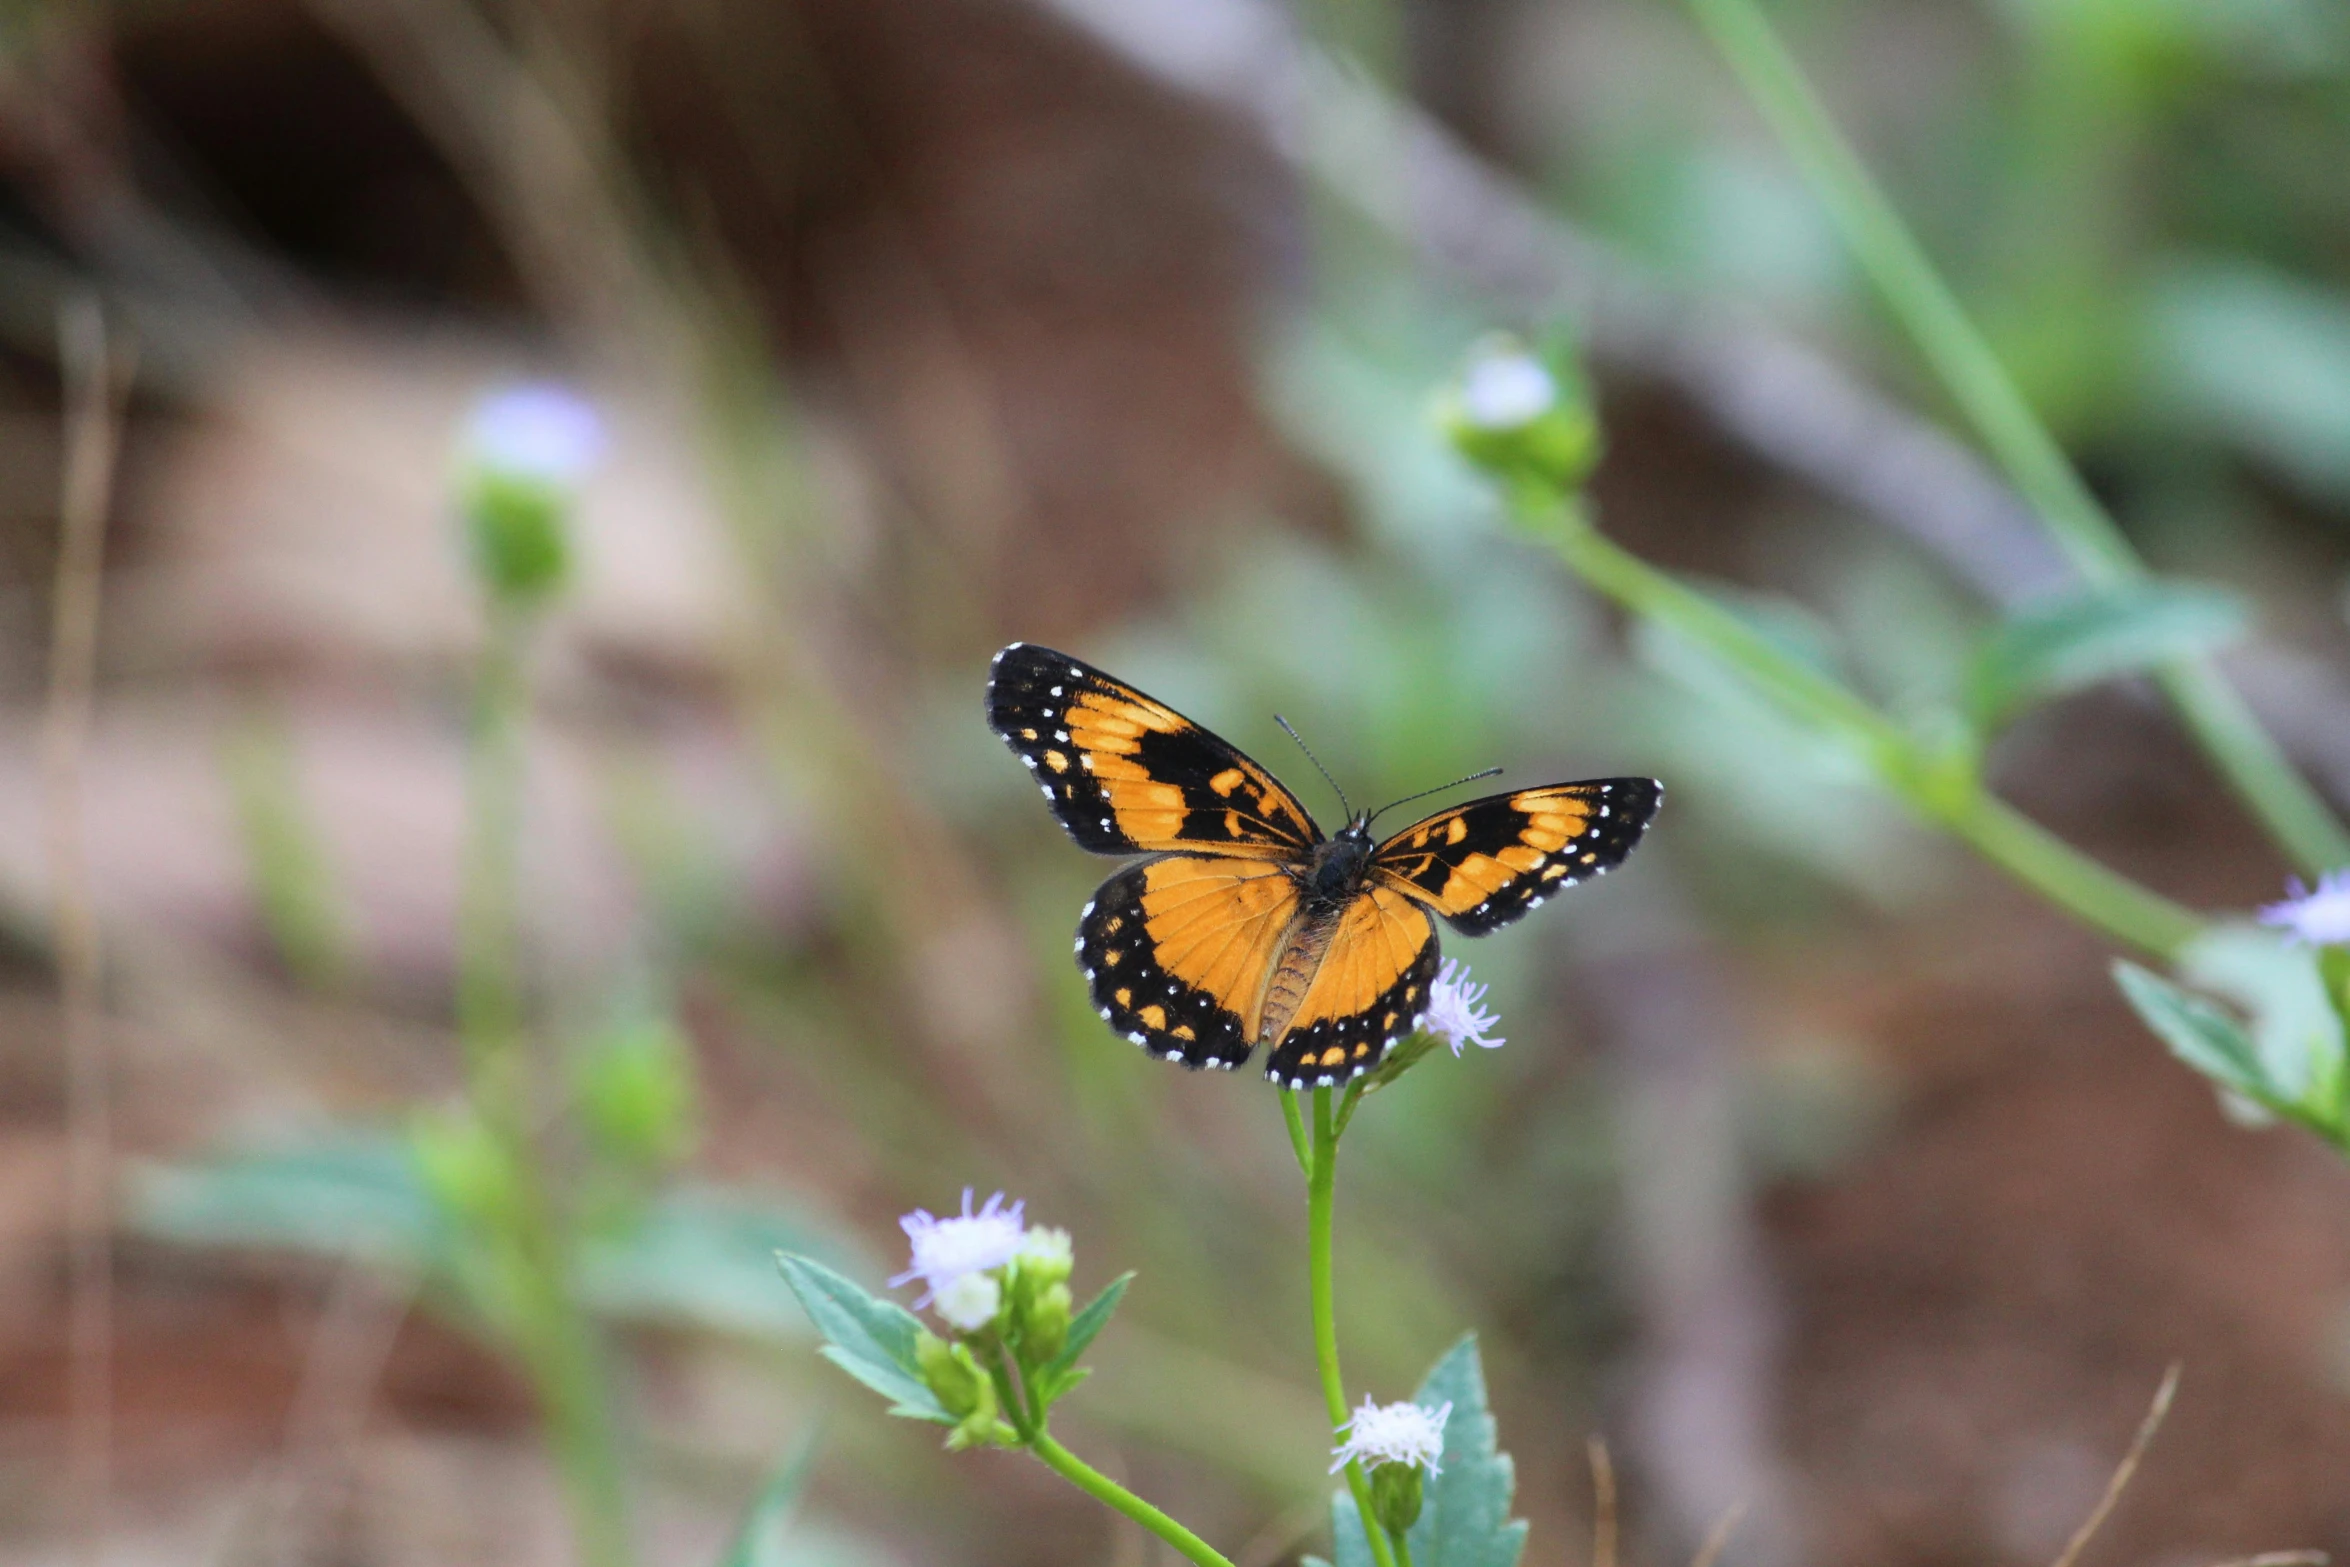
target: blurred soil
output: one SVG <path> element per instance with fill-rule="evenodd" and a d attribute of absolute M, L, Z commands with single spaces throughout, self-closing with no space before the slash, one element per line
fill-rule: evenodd
<path fill-rule="evenodd" d="M 113 85 L 212 210 L 306 275 L 300 308 L 249 323 L 140 409 L 107 644 L 109 687 L 90 774 L 97 897 L 114 942 L 120 1145 L 133 1162 L 402 1105 L 451 1081 L 441 1023 L 460 798 L 453 682 L 472 632 L 439 504 L 443 453 L 472 387 L 531 365 L 531 284 L 506 263 L 497 222 L 316 10 L 245 0 L 128 21 Z M 1745 956 L 1738 977 L 1755 1036 L 1847 1039 L 1896 1084 L 1893 1119 L 1848 1163 L 1762 1194 L 1765 1235 L 1786 1318 L 1778 1427 L 1819 1567 L 2051 1561 L 2102 1486 L 2168 1362 L 2187 1367 L 2177 1410 L 2093 1559 L 2185 1563 L 2300 1545 L 2350 1551 L 2350 1171 L 2297 1133 L 2242 1131 L 2133 1022 L 2106 979 L 2107 952 L 1986 874 L 1966 874 L 1955 903 L 1901 919 L 1853 917 Z M 632 47 L 650 153 L 703 207 L 767 330 L 809 387 L 814 463 L 870 543 L 839 624 L 885 660 L 976 669 L 1000 629 L 1066 637 L 1179 587 L 1207 532 L 1267 503 L 1338 526 L 1330 493 L 1251 413 L 1251 314 L 1280 287 L 1289 194 L 1265 160 L 1200 110 L 1147 90 L 1021 6 L 860 0 L 766 7 L 706 7 L 741 57 L 712 64 L 693 25 L 649 22 Z M 550 646 L 528 852 L 535 894 L 565 908 L 558 973 L 625 962 L 645 887 L 610 846 L 612 812 L 577 755 L 616 742 L 640 756 L 670 819 L 709 824 L 774 932 L 813 920 L 802 846 L 723 698 L 753 604 L 727 564 L 723 503 L 697 488 L 673 411 L 616 377 L 595 389 L 620 413 L 614 483 L 591 497 L 592 579 Z M 126 1244 L 118 1263 L 119 1448 L 127 1562 L 212 1560 L 251 1520 L 286 1445 L 338 1283 L 329 1272 Z M 0 880 L 11 909 L 0 1071 L 0 1536 L 45 1538 L 63 1382 L 58 1047 L 36 938 L 41 854 L 34 734 L 48 528 L 12 484 L 6 709 L 0 712 Z M 558 1527 L 515 1380 L 453 1330 L 399 1306 L 355 1465 L 306 1503 L 341 1562 L 549 1559 Z M 2255 902 L 2279 874 L 2150 712 L 2118 699 L 2068 705 L 2011 743 L 2014 792 L 2053 825 L 2191 901 Z M 225 718 L 256 722 L 291 755 L 350 900 L 352 939 L 376 990 L 364 1007 L 293 995 L 267 955 L 217 743 Z M 826 1500 L 914 1560 L 1097 1561 L 1099 1522 L 1006 1462 L 977 1460 L 979 1480 L 916 1516 L 840 1477 Z M 844 1209 L 879 1221 L 877 1178 L 794 1074 L 712 1023 L 713 1167 L 834 1184 Z M 1672 562 L 1735 570 L 1736 536 L 1709 522 L 1727 489 L 1765 490 L 1669 408 L 1619 423 L 1605 495 L 1642 547 Z M 67 161 L 11 138 L 19 198 L 73 249 L 104 241 Z M 725 1408 L 722 1370 L 671 1367 L 672 1425 L 708 1418 L 735 1461 L 751 1459 L 776 1423 Z M 980 573 L 968 622 L 892 627 L 882 607 L 935 569 Z M 655 1528 L 684 1561 L 723 1527 L 739 1468 Z M 10 441 L 38 473 L 44 386 L 20 363 L 9 396 Z M 1535 1560 L 1574 1560 L 1557 1515 L 1539 1520 Z M 1724 476 L 1688 506 L 1692 472 Z"/>

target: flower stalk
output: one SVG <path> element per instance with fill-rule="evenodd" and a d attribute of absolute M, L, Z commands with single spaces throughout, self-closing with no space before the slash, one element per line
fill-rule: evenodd
<path fill-rule="evenodd" d="M 1337 1345 L 1333 1277 L 1334 1180 L 1338 1137 L 1330 1088 L 1318 1088 L 1313 1092 L 1311 1155 L 1308 1179 L 1309 1275 L 1313 1335 L 1317 1364 L 1335 1439 L 1342 1440 L 1349 1416 Z M 1398 1567 L 1387 1529 L 1377 1527 L 1371 1488 L 1359 1460 L 1349 1455 L 1343 1465 L 1347 1484 L 1365 1526 L 1365 1534 L 1378 1567 Z M 1297 1114 L 1293 1095 L 1284 1090 L 1283 1099 L 1292 1117 Z"/>

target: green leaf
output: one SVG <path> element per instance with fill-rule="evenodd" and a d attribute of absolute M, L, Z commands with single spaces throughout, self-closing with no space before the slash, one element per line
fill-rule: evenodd
<path fill-rule="evenodd" d="M 1525 1545 L 1528 1524 L 1508 1517 L 1514 1490 L 1514 1464 L 1498 1450 L 1496 1424 L 1490 1412 L 1475 1334 L 1465 1335 L 1434 1367 L 1415 1395 L 1415 1402 L 1433 1408 L 1448 1402 L 1453 1406 L 1445 1429 L 1441 1472 L 1428 1480 L 1422 1514 L 1408 1534 L 1415 1567 L 1516 1567 Z"/>
<path fill-rule="evenodd" d="M 2176 972 L 2189 984 L 2232 1005 L 2249 1018 L 2248 1031 L 2264 1080 L 2279 1096 L 2298 1105 L 2331 1113 L 2344 1056 L 2343 1024 L 2330 999 L 2319 966 L 2320 950 L 2286 940 L 2274 932 L 2241 923 L 2218 924 L 2192 942 L 2179 956 Z"/>
<path fill-rule="evenodd" d="M 370 1132 L 348 1132 L 297 1145 L 249 1151 L 142 1172 L 131 1193 L 131 1222 L 149 1235 L 186 1245 L 303 1252 L 341 1258 L 356 1255 L 407 1269 L 426 1267 L 448 1243 L 445 1226 L 402 1138 Z"/>
<path fill-rule="evenodd" d="M 750 1505 L 720 1567 L 785 1567 L 784 1539 L 802 1493 L 814 1469 L 821 1435 L 812 1430 L 777 1468 Z"/>
<path fill-rule="evenodd" d="M 807 1320 L 773 1289 L 776 1254 L 818 1251 L 841 1260 L 812 1225 L 794 1217 L 789 1199 L 772 1193 L 752 1194 L 701 1183 L 681 1183 L 657 1196 L 639 1219 L 618 1234 L 589 1240 L 582 1259 L 581 1289 L 593 1309 L 607 1316 L 787 1342 L 804 1341 Z"/>
<path fill-rule="evenodd" d="M 2177 657 L 2208 653 L 2243 636 L 2251 619 L 2241 599 L 2216 588 L 2194 584 L 2148 583 L 2070 596 L 2020 612 L 1995 630 L 1976 654 L 1966 679 L 1966 705 L 1977 726 L 1988 731 L 2034 701 L 2151 667 Z"/>
<path fill-rule="evenodd" d="M 1134 1274 L 1131 1270 L 1115 1279 L 1071 1319 L 1064 1347 L 1045 1368 L 1048 1374 L 1057 1375 L 1073 1371 L 1083 1353 L 1109 1322 Z"/>
<path fill-rule="evenodd" d="M 2139 1015 L 2179 1059 L 2225 1089 L 2272 1109 L 2279 1108 L 2280 1093 L 2265 1075 L 2257 1046 L 2242 1026 L 2208 1001 L 2134 964 L 2118 959 L 2113 968 L 2118 985 Z"/>
<path fill-rule="evenodd" d="M 956 1424 L 923 1380 L 914 1348 L 922 1325 L 902 1307 L 872 1295 L 842 1275 L 810 1258 L 783 1252 L 777 1259 L 787 1283 L 826 1342 L 822 1353 L 864 1385 L 895 1401 L 890 1413 L 952 1425 Z"/>
<path fill-rule="evenodd" d="M 1368 1542 L 1361 1517 L 1351 1492 L 1341 1489 L 1333 1495 L 1331 1507 L 1334 1563 L 1310 1557 L 1304 1559 L 1305 1567 L 1375 1567 L 1376 1561 Z"/>

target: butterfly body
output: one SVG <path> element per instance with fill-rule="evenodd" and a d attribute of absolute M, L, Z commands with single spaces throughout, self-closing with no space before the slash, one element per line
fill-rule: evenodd
<path fill-rule="evenodd" d="M 1098 853 L 1148 857 L 1109 878 L 1082 913 L 1074 950 L 1103 1019 L 1154 1054 L 1195 1067 L 1236 1068 L 1265 1045 L 1268 1076 L 1290 1088 L 1333 1085 L 1365 1072 L 1421 1023 L 1440 961 L 1435 918 L 1470 936 L 1501 928 L 1562 888 L 1617 865 L 1639 839 L 1662 797 L 1653 779 L 1604 779 L 1509 792 L 1441 811 L 1380 843 L 1365 813 L 1326 837 L 1302 804 L 1261 765 L 1165 705 L 1060 652 L 1016 643 L 997 654 L 988 691 L 989 723 L 1031 770 L 1056 817 L 1079 845 Z"/>

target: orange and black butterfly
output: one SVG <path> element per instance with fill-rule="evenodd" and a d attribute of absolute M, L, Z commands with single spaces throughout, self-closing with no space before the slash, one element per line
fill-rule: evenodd
<path fill-rule="evenodd" d="M 1297 798 L 1257 762 L 1165 705 L 1066 654 L 1016 642 L 995 656 L 988 694 L 988 722 L 1034 772 L 1057 819 L 1080 846 L 1099 854 L 1152 856 L 1110 877 L 1083 911 L 1074 948 L 1102 1018 L 1152 1054 L 1194 1067 L 1239 1068 L 1260 1042 L 1270 1047 L 1266 1076 L 1292 1089 L 1342 1083 L 1366 1071 L 1420 1024 L 1439 962 L 1434 914 L 1471 937 L 1502 928 L 1564 888 L 1622 863 L 1660 806 L 1662 785 L 1648 778 L 1601 779 L 1513 791 L 1443 810 L 1375 845 L 1367 812 L 1327 839 Z"/>

